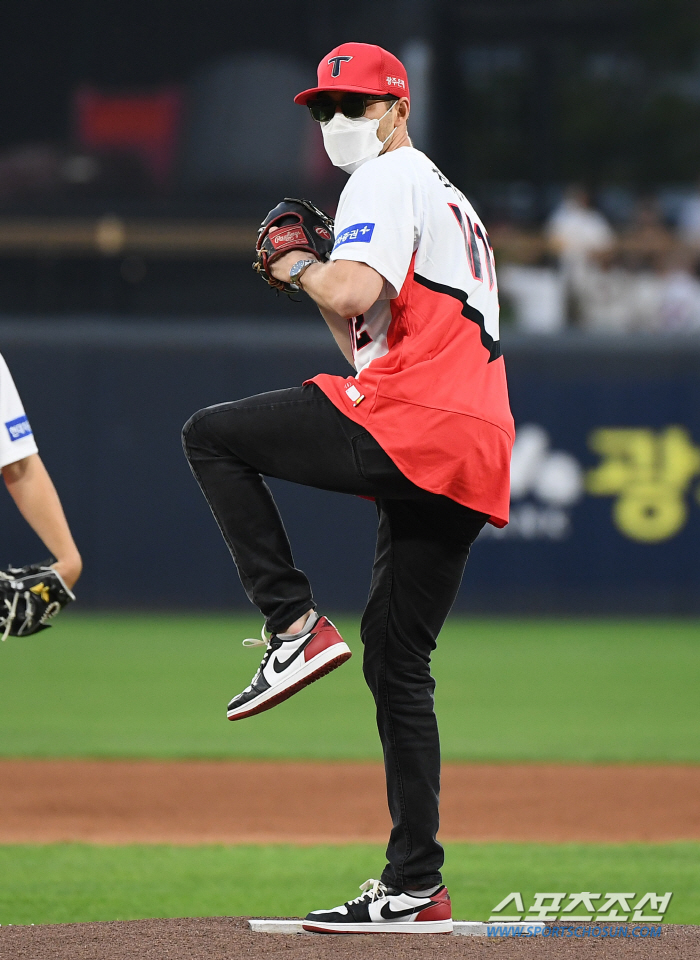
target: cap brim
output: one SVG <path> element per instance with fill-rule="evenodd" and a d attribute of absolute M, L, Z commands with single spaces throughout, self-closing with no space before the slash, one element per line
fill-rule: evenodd
<path fill-rule="evenodd" d="M 306 90 L 296 95 L 294 99 L 295 103 L 304 105 L 315 96 L 321 93 L 342 92 L 340 93 L 353 92 L 362 93 L 374 96 L 396 96 L 396 94 L 391 94 L 387 91 L 374 88 L 355 86 L 330 86 L 326 87 L 317 87 Z"/>

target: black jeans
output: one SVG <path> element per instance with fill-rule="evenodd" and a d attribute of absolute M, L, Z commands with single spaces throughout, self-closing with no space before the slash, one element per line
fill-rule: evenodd
<path fill-rule="evenodd" d="M 311 384 L 205 408 L 190 418 L 182 433 L 187 458 L 230 549 L 249 599 L 263 612 L 268 630 L 280 632 L 315 605 L 307 577 L 295 567 L 284 527 L 263 475 L 324 489 L 375 498 L 379 517 L 378 538 L 369 600 L 362 619 L 361 634 L 364 647 L 364 676 L 374 696 L 386 770 L 388 801 L 393 824 L 382 879 L 387 885 L 418 890 L 441 882 L 443 851 L 436 839 L 439 823 L 440 747 L 434 708 L 434 681 L 430 673 L 430 658 L 439 632 L 455 599 L 471 544 L 488 517 L 414 485 L 400 471 L 371 435 L 336 409 L 319 388 Z"/>

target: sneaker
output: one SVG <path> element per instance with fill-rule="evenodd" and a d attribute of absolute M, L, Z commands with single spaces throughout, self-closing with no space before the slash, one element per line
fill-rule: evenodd
<path fill-rule="evenodd" d="M 267 646 L 267 651 L 256 674 L 248 687 L 228 704 L 227 715 L 229 720 L 237 720 L 263 712 L 286 700 L 304 687 L 329 673 L 351 657 L 351 652 L 332 622 L 326 617 L 315 617 L 312 613 L 310 629 L 290 640 L 285 640 L 274 634 L 266 640 L 264 626 L 261 640 L 243 640 L 244 646 Z"/>
<path fill-rule="evenodd" d="M 361 896 L 333 909 L 312 911 L 305 918 L 302 925 L 305 931 L 331 933 L 399 933 L 448 934 L 453 932 L 450 897 L 444 884 L 430 896 L 417 896 L 388 887 L 378 880 L 368 880 L 359 888 L 364 892 Z"/>

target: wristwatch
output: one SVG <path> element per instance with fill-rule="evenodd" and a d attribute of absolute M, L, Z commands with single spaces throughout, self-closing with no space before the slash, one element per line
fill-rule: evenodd
<path fill-rule="evenodd" d="M 315 259 L 302 259 L 294 263 L 289 272 L 289 282 L 296 285 L 301 289 L 300 279 L 307 267 L 314 263 L 319 262 Z"/>

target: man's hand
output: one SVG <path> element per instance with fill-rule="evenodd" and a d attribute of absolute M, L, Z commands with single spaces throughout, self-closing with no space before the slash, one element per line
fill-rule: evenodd
<path fill-rule="evenodd" d="M 334 243 L 334 225 L 332 219 L 309 201 L 295 198 L 284 198 L 264 219 L 258 231 L 253 268 L 272 288 L 290 294 L 297 290 L 297 285 L 289 282 L 289 267 L 295 262 L 308 255 L 313 259 L 324 261 L 330 257 Z M 272 265 L 285 258 L 286 270 L 272 270 Z M 290 261 L 286 254 L 294 256 L 294 260 Z"/>
<path fill-rule="evenodd" d="M 59 559 L 56 563 L 52 564 L 52 566 L 62 578 L 66 584 L 71 590 L 82 573 L 82 559 L 76 549 L 73 554 Z"/>
<path fill-rule="evenodd" d="M 289 282 L 289 272 L 292 266 L 300 260 L 304 260 L 315 259 L 318 263 L 318 259 L 310 252 L 301 250 L 293 250 L 286 253 L 272 264 L 268 269 L 274 278 L 283 282 Z"/>

